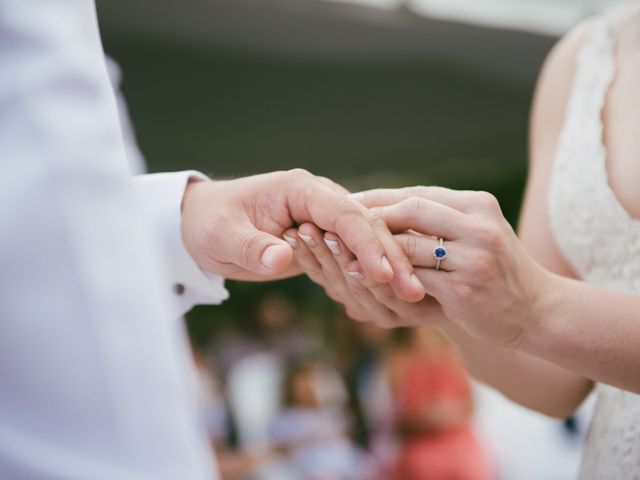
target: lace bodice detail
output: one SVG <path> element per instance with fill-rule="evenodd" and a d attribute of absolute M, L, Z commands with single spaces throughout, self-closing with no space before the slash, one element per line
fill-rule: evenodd
<path fill-rule="evenodd" d="M 606 164 L 607 153 L 603 141 L 602 111 L 609 86 L 615 74 L 613 37 L 606 17 L 600 17 L 594 22 L 590 36 L 584 45 L 577 61 L 575 78 L 564 127 L 560 140 L 551 177 L 550 198 L 550 212 L 553 231 L 560 249 L 582 279 L 588 282 L 605 286 L 623 292 L 640 294 L 640 221 L 632 218 L 620 203 L 609 185 Z"/>
<path fill-rule="evenodd" d="M 606 165 L 607 151 L 603 141 L 602 113 L 609 87 L 615 75 L 615 43 L 610 16 L 601 16 L 593 20 L 590 31 L 577 58 L 574 82 L 551 175 L 549 207 L 552 230 L 559 248 L 582 280 L 625 293 L 640 294 L 640 220 L 632 218 L 621 204 L 609 185 Z M 640 479 L 640 396 L 602 385 L 598 389 L 599 398 L 587 443 L 581 476 L 582 479 L 615 480 Z"/>

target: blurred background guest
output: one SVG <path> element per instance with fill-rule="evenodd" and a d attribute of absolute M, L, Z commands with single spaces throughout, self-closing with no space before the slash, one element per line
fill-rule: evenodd
<path fill-rule="evenodd" d="M 194 359 L 197 370 L 199 383 L 199 396 L 202 418 L 213 450 L 216 456 L 220 475 L 223 480 L 235 480 L 255 478 L 259 473 L 272 459 L 272 452 L 268 450 L 258 451 L 253 451 L 239 447 L 234 441 L 233 422 L 226 397 L 224 386 L 219 378 L 218 371 L 212 359 L 194 349 Z"/>
<path fill-rule="evenodd" d="M 299 480 L 371 480 L 374 476 L 372 465 L 363 452 L 358 449 L 349 438 L 350 423 L 343 409 L 343 388 L 336 372 L 324 365 L 308 362 L 290 363 L 283 383 L 282 398 L 282 410 L 272 424 L 272 441 L 288 458 L 292 469 Z"/>
<path fill-rule="evenodd" d="M 398 348 L 393 351 L 388 361 L 388 368 L 395 407 L 397 432 L 400 439 L 400 449 L 396 470 L 397 480 L 488 480 L 494 478 L 486 451 L 474 434 L 472 427 L 473 401 L 470 383 L 461 363 L 449 343 L 436 329 L 426 327 L 403 331 L 405 338 Z"/>

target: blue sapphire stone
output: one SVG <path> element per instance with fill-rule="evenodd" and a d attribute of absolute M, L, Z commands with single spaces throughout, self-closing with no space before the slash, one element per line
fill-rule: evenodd
<path fill-rule="evenodd" d="M 436 249 L 435 247 L 434 253 L 435 257 L 441 259 L 445 257 L 446 257 L 447 253 L 445 248 L 441 247 L 437 247 Z"/>

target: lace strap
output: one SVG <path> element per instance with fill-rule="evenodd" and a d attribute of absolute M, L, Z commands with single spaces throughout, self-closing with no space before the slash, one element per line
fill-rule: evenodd
<path fill-rule="evenodd" d="M 604 14 L 594 18 L 590 31 L 577 57 L 572 93 L 568 103 L 564 129 L 559 150 L 575 151 L 579 144 L 582 155 L 561 155 L 555 161 L 572 162 L 572 166 L 564 165 L 572 171 L 580 170 L 590 172 L 588 176 L 594 182 L 607 182 L 607 177 L 605 163 L 606 153 L 603 141 L 604 126 L 602 120 L 602 114 L 610 84 L 613 80 L 615 71 L 614 41 L 611 15 Z"/>

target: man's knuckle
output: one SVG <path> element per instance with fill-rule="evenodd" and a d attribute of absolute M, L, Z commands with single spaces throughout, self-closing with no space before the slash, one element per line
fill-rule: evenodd
<path fill-rule="evenodd" d="M 251 232 L 247 232 L 240 234 L 237 240 L 238 250 L 239 254 L 239 258 L 242 264 L 247 265 L 251 263 L 255 256 L 259 247 L 259 243 L 255 235 Z"/>
<path fill-rule="evenodd" d="M 363 208 L 357 205 L 353 200 L 347 198 L 343 198 L 338 201 L 336 208 L 337 214 L 334 221 L 335 231 L 341 236 L 346 236 L 345 234 L 351 230 L 357 228 L 360 235 L 365 234 L 362 230 L 364 223 L 362 222 L 371 223 L 365 215 Z"/>
<path fill-rule="evenodd" d="M 368 211 L 367 216 L 367 220 L 368 220 L 370 224 L 378 226 L 386 225 L 386 223 L 383 218 L 381 214 L 381 210 L 376 208 L 377 209 L 372 209 Z"/>
<path fill-rule="evenodd" d="M 339 199 L 338 199 L 336 207 L 338 213 L 340 217 L 347 217 L 350 219 L 355 216 L 363 216 L 363 208 L 354 200 L 345 195 Z"/>

